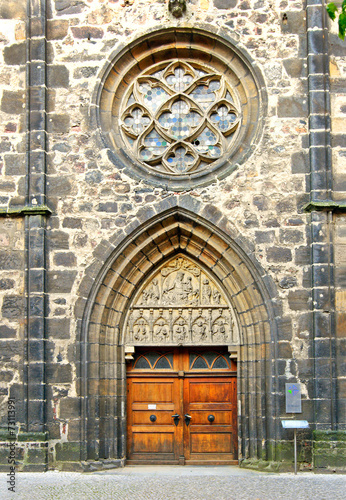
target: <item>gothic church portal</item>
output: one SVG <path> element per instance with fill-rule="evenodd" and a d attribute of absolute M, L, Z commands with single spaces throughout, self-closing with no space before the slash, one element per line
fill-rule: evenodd
<path fill-rule="evenodd" d="M 0 467 L 7 472 L 8 429 L 7 404 L 15 404 L 17 460 L 19 470 L 93 470 L 141 463 L 200 464 L 229 464 L 273 470 L 291 469 L 293 460 L 292 433 L 282 428 L 282 419 L 307 419 L 310 429 L 299 433 L 298 458 L 301 469 L 330 471 L 345 470 L 345 400 L 346 236 L 345 47 L 326 17 L 324 4 L 234 0 L 131 1 L 0 0 L 1 85 L 0 196 Z M 301 384 L 302 412 L 286 414 L 285 387 L 287 383 Z"/>

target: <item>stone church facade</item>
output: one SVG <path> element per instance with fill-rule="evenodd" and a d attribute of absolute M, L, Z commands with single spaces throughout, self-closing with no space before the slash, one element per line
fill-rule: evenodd
<path fill-rule="evenodd" d="M 188 0 L 184 2 L 160 0 L 0 0 L 1 85 L 0 196 L 0 458 L 1 470 L 8 470 L 9 443 L 15 441 L 17 470 L 91 470 L 123 466 L 127 463 L 232 463 L 274 471 L 293 467 L 293 432 L 282 428 L 283 419 L 308 420 L 310 429 L 298 432 L 298 459 L 301 469 L 340 471 L 346 468 L 346 256 L 346 47 L 326 17 L 324 4 L 317 0 L 298 1 L 280 0 Z M 301 384 L 302 412 L 286 413 L 285 384 Z M 10 433 L 15 419 L 15 437 Z"/>

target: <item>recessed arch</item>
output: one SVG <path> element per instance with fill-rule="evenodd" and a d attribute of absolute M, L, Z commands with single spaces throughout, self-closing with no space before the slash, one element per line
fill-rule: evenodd
<path fill-rule="evenodd" d="M 209 270 L 210 275 L 226 290 L 236 311 L 243 342 L 239 349 L 238 366 L 239 442 L 239 459 L 250 457 L 272 459 L 270 442 L 276 440 L 277 423 L 274 396 L 276 380 L 276 322 L 273 307 L 273 299 L 277 300 L 274 286 L 248 250 L 248 246 L 235 233 L 233 238 L 210 222 L 187 209 L 176 206 L 151 218 L 140 225 L 115 248 L 110 247 L 109 253 L 91 286 L 86 300 L 82 322 L 82 334 L 83 356 L 81 385 L 84 404 L 84 433 L 85 451 L 84 458 L 125 460 L 125 406 L 126 402 L 125 379 L 124 334 L 122 330 L 131 300 L 150 274 L 175 255 L 184 255 Z"/>

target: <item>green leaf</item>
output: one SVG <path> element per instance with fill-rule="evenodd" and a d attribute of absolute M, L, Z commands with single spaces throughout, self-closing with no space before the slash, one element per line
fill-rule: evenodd
<path fill-rule="evenodd" d="M 343 40 L 345 39 L 346 25 L 346 15 L 343 11 L 339 16 L 338 24 L 339 26 L 339 37 Z"/>
<path fill-rule="evenodd" d="M 335 20 L 336 16 L 336 13 L 338 10 L 337 6 L 332 2 L 326 6 L 326 9 L 329 16 L 332 20 Z"/>
<path fill-rule="evenodd" d="M 341 9 L 342 11 L 342 12 L 346 13 L 346 0 L 343 0 Z"/>

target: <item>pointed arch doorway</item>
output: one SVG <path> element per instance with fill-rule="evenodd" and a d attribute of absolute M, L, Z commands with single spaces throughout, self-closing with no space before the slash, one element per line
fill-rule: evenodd
<path fill-rule="evenodd" d="M 90 269 L 90 274 L 81 285 L 81 295 L 88 289 L 82 321 L 82 395 L 84 460 L 93 461 L 115 460 L 118 465 L 125 465 L 127 458 L 127 396 L 126 365 L 127 349 L 133 348 L 136 356 L 140 350 L 148 348 L 209 349 L 237 346 L 237 409 L 238 459 L 262 457 L 272 461 L 280 423 L 276 415 L 275 394 L 277 382 L 276 371 L 276 323 L 272 305 L 277 300 L 273 284 L 256 260 L 252 250 L 226 221 L 221 220 L 217 226 L 203 217 L 203 212 L 198 216 L 187 208 L 175 206 L 167 211 L 158 210 L 159 214 L 138 225 L 125 239 L 118 239 L 116 244 L 103 245 L 98 251 L 102 257 L 102 264 L 97 274 L 94 267 Z M 178 275 L 178 269 L 172 270 L 165 276 L 161 275 L 161 292 L 168 303 L 172 297 L 179 297 L 178 302 L 161 304 L 165 307 L 155 307 L 155 290 L 147 287 L 156 278 L 166 264 L 174 261 L 180 254 L 201 269 L 200 276 L 188 269 L 179 270 L 184 276 Z M 202 295 L 210 297 L 210 304 L 195 302 L 198 285 Z M 213 286 L 226 302 L 218 304 L 218 293 L 213 293 Z M 179 203 L 191 204 L 189 198 L 182 197 Z M 183 308 L 180 300 L 187 301 Z"/>

